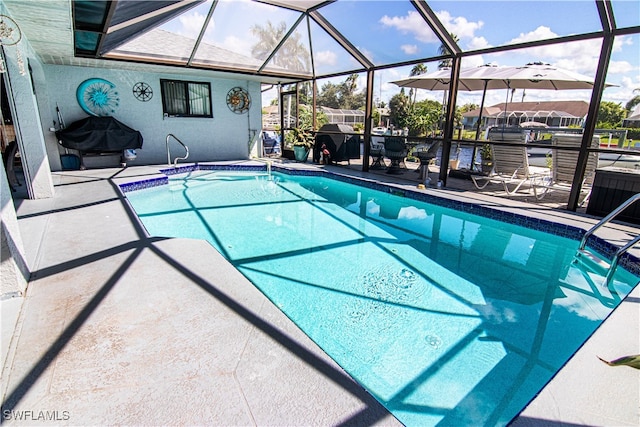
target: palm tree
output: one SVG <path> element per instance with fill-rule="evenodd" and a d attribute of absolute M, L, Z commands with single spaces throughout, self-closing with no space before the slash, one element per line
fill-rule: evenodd
<path fill-rule="evenodd" d="M 626 103 L 625 108 L 627 111 L 627 115 L 631 115 L 635 107 L 640 104 L 640 94 L 636 95 L 630 100 Z M 636 93 L 640 93 L 640 88 L 637 88 L 633 90 L 634 95 Z"/>
<path fill-rule="evenodd" d="M 301 41 L 300 33 L 293 32 L 273 57 L 273 64 L 280 67 L 293 71 L 310 71 L 310 55 L 308 50 Z M 264 27 L 257 25 L 251 26 L 251 32 L 258 38 L 258 42 L 253 46 L 251 52 L 254 57 L 263 60 L 269 57 L 287 33 L 287 27 L 284 21 L 275 26 L 268 20 Z"/>
<path fill-rule="evenodd" d="M 445 58 L 447 59 L 443 59 L 439 62 L 438 69 L 440 69 L 451 68 L 452 64 L 452 59 L 450 58 Z M 447 47 L 443 44 L 441 44 L 438 50 L 439 54 L 442 55 L 449 55 L 450 53 Z M 450 33 L 451 38 L 452 38 L 455 43 L 458 43 L 459 39 L 457 35 Z"/>
<path fill-rule="evenodd" d="M 452 67 L 452 58 L 447 58 L 440 61 L 438 67 L 439 70 Z M 447 103 L 446 104 L 448 92 L 446 89 L 443 94 L 442 110 L 442 114 L 440 122 L 442 124 L 444 117 L 446 113 Z M 443 44 L 441 44 L 438 50 L 440 55 L 449 55 L 450 53 L 447 47 Z M 458 36 L 450 32 L 451 37 L 456 44 L 459 40 Z"/>
<path fill-rule="evenodd" d="M 419 63 L 414 66 L 411 70 L 409 76 L 411 77 L 424 74 L 427 72 L 427 66 L 423 63 Z M 415 104 L 417 96 L 417 89 L 411 88 L 409 94 L 409 98 L 412 99 L 411 105 L 412 109 Z"/>

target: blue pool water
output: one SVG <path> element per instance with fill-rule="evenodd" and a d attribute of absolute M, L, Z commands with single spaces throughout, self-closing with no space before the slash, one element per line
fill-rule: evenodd
<path fill-rule="evenodd" d="M 603 277 L 570 264 L 579 242 L 569 239 L 325 178 L 275 174 L 274 180 L 248 173 L 202 171 L 169 179 L 169 185 L 125 193 L 150 235 L 207 239 L 212 244 L 329 355 L 406 425 L 506 425 L 537 393 L 639 280 L 620 268 L 610 289 L 602 285 Z"/>

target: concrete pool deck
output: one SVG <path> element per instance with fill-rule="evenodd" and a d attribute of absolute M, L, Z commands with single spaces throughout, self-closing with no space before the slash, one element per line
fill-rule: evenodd
<path fill-rule="evenodd" d="M 54 173 L 57 194 L 51 199 L 17 201 L 16 209 L 29 267 L 33 273 L 25 297 L 2 300 L 2 328 L 3 366 L 2 377 L 3 411 L 12 410 L 8 425 L 400 425 L 397 421 L 209 245 L 198 240 L 148 238 L 116 188 L 117 184 L 156 174 L 161 167 L 132 167 Z M 639 425 L 640 371 L 627 367 L 609 367 L 594 356 L 610 359 L 640 353 L 640 290 L 638 286 L 513 424 L 518 425 Z M 524 209 L 532 215 L 547 215 L 588 228 L 594 219 L 537 205 L 498 199 L 475 192 L 428 189 L 447 197 L 471 199 L 509 209 Z M 637 228 L 615 225 L 606 231 L 615 239 L 640 232 Z M 47 422 L 33 418 L 41 415 L 55 418 Z M 336 172 L 360 174 L 337 166 Z M 294 168 L 316 166 L 291 164 Z"/>

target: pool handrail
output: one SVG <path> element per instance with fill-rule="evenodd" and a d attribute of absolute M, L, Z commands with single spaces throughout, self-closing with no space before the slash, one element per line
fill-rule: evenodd
<path fill-rule="evenodd" d="M 640 199 L 640 193 L 637 193 L 629 198 L 601 220 L 584 234 L 580 243 L 577 253 L 577 255 L 584 253 L 584 249 L 588 238 L 598 229 L 612 220 L 621 212 L 626 208 Z M 640 235 L 638 235 L 616 251 L 610 263 L 606 278 L 604 283 L 608 285 L 613 276 L 618 263 L 619 257 L 625 253 L 640 241 Z"/>
<path fill-rule="evenodd" d="M 174 135 L 170 133 L 170 134 L 167 135 L 166 140 L 167 157 L 168 161 L 168 166 L 171 166 L 172 162 L 171 161 L 169 143 L 170 138 L 174 139 L 185 148 L 186 153 L 184 157 L 176 157 L 174 160 L 174 167 L 177 167 L 177 164 L 178 160 L 185 160 L 188 158 L 189 154 L 189 150 L 187 146 Z"/>

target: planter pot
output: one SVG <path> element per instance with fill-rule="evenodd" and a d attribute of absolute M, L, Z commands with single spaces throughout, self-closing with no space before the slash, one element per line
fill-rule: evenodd
<path fill-rule="evenodd" d="M 299 162 L 306 162 L 308 158 L 309 153 L 310 149 L 304 146 L 294 146 L 294 150 L 295 160 Z"/>
<path fill-rule="evenodd" d="M 295 156 L 294 151 L 293 149 L 283 149 L 282 153 L 282 157 L 287 159 L 290 160 L 295 160 Z"/>
<path fill-rule="evenodd" d="M 457 170 L 459 167 L 460 161 L 458 160 L 450 160 L 449 165 L 450 169 Z"/>

